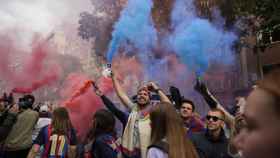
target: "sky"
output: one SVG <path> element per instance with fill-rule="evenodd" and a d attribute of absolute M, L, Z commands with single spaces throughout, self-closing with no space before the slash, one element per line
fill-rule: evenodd
<path fill-rule="evenodd" d="M 34 33 L 39 33 L 46 37 L 60 27 L 65 23 L 77 23 L 79 16 L 80 12 L 87 11 L 91 9 L 91 5 L 89 0 L 11 0 L 7 1 L 3 0 L 0 0 L 0 31 L 2 34 L 9 33 L 12 31 L 15 33 L 17 39 L 22 46 L 26 48 L 29 44 L 31 40 Z"/>

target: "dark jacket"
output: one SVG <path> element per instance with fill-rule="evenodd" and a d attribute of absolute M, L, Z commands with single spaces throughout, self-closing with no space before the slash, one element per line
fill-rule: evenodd
<path fill-rule="evenodd" d="M 233 157 L 229 156 L 227 148 L 228 148 L 228 140 L 225 135 L 223 130 L 221 133 L 219 139 L 215 140 L 213 140 L 206 130 L 205 132 L 195 133 L 190 137 L 191 140 L 196 148 L 200 158 L 231 158 Z"/>
<path fill-rule="evenodd" d="M 99 136 L 98 136 L 94 142 L 93 141 L 91 153 L 92 157 L 97 158 L 118 158 L 118 155 L 121 154 L 120 146 L 116 141 L 116 139 L 112 136 L 108 134 L 103 134 Z"/>
<path fill-rule="evenodd" d="M 16 114 L 9 113 L 5 113 L 7 114 L 2 115 L 0 129 L 0 142 L 1 142 L 6 139 L 6 138 L 10 132 L 12 128 L 12 127 L 16 121 Z"/>

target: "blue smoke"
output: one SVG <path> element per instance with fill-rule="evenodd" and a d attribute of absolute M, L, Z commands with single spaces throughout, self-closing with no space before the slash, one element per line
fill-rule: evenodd
<path fill-rule="evenodd" d="M 224 31 L 221 27 L 217 27 L 210 23 L 208 20 L 199 18 L 196 16 L 195 11 L 192 0 L 188 1 L 182 0 L 176 0 L 173 10 L 172 15 L 172 26 L 175 31 L 173 33 L 170 37 L 169 43 L 173 49 L 180 58 L 180 60 L 196 73 L 199 76 L 206 72 L 211 62 L 216 62 L 224 64 L 229 64 L 233 63 L 234 59 L 232 47 L 237 37 L 234 33 Z"/>
<path fill-rule="evenodd" d="M 152 24 L 151 19 L 151 10 L 153 6 L 152 0 L 129 0 L 127 6 L 122 12 L 119 21 L 115 24 L 113 33 L 112 34 L 112 39 L 109 45 L 107 53 L 107 61 L 112 63 L 112 60 L 115 55 L 120 47 L 126 45 L 126 43 L 131 43 L 135 47 L 141 52 L 144 53 L 154 46 L 156 41 L 156 31 Z"/>
<path fill-rule="evenodd" d="M 171 24 L 173 28 L 175 28 L 179 25 L 183 23 L 185 24 L 189 24 L 195 17 L 197 17 L 196 13 L 196 9 L 194 5 L 193 4 L 193 0 L 173 0 L 175 1 L 171 15 L 172 24 Z"/>
<path fill-rule="evenodd" d="M 173 32 L 168 35 L 166 43 L 161 43 L 161 47 L 164 47 L 170 49 L 178 55 L 181 62 L 185 64 L 199 76 L 200 76 L 207 71 L 211 63 L 219 63 L 228 65 L 233 63 L 234 59 L 234 55 L 232 47 L 237 37 L 233 32 L 224 31 L 223 26 L 224 22 L 221 17 L 214 18 L 215 25 L 207 20 L 198 17 L 196 13 L 196 8 L 193 4 L 193 0 L 175 0 L 175 1 L 171 15 L 172 20 L 171 25 Z M 112 34 L 112 39 L 109 45 L 107 53 L 107 61 L 110 63 L 120 47 L 124 48 L 128 52 L 132 52 L 128 50 L 136 51 L 137 55 L 146 67 L 149 76 L 153 76 L 156 69 L 162 67 L 162 62 L 155 61 L 152 57 L 151 48 L 156 48 L 157 36 L 157 32 L 152 23 L 151 16 L 151 10 L 153 6 L 152 0 L 129 0 L 125 9 L 121 13 L 120 19 L 116 23 L 114 26 L 114 30 Z"/>

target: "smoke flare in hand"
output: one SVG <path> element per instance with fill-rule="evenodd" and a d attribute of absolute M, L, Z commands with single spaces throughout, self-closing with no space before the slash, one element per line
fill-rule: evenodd
<path fill-rule="evenodd" d="M 91 123 L 92 115 L 99 109 L 103 107 L 103 104 L 101 100 L 95 93 L 92 89 L 93 83 L 97 83 L 97 81 L 93 81 L 87 76 L 83 74 L 77 73 L 71 73 L 67 78 L 64 83 L 64 85 L 61 89 L 60 94 L 63 100 L 62 99 L 61 105 L 65 107 L 69 110 L 71 120 L 74 126 L 77 131 L 79 138 L 83 138 L 86 134 L 89 128 Z M 110 93 L 113 90 L 112 85 L 112 79 L 102 77 L 98 79 L 98 86 L 103 93 L 106 94 Z"/>
<path fill-rule="evenodd" d="M 86 80 L 88 81 L 85 81 L 83 85 L 82 84 L 82 88 L 81 86 L 77 91 L 76 90 L 69 100 L 65 103 L 66 105 L 69 104 L 78 97 L 85 93 L 88 89 L 89 88 L 93 85 L 94 81 L 90 80 Z"/>
<path fill-rule="evenodd" d="M 45 85 L 48 84 L 53 81 L 57 80 L 57 76 L 54 74 L 55 75 L 50 75 L 45 77 L 44 79 L 36 81 L 34 81 L 30 87 L 17 87 L 13 89 L 12 90 L 13 93 L 31 93 L 36 90 Z"/>

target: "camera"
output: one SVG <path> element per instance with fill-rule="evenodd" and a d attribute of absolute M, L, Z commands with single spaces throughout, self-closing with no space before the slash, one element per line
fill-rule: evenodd
<path fill-rule="evenodd" d="M 111 64 L 107 64 L 103 66 L 103 69 L 102 74 L 104 77 L 108 77 L 111 76 L 112 73 Z"/>

